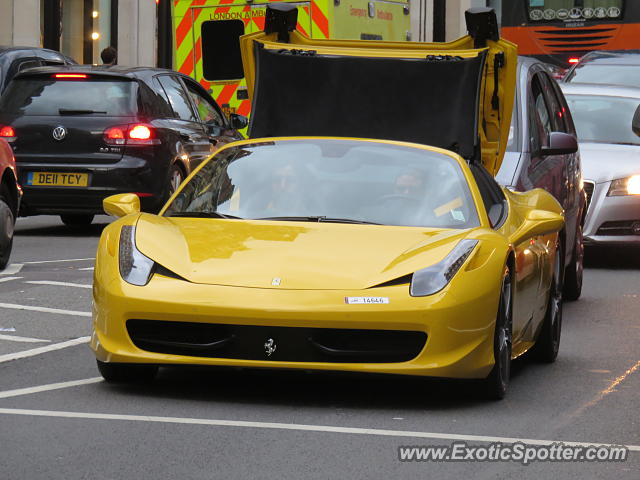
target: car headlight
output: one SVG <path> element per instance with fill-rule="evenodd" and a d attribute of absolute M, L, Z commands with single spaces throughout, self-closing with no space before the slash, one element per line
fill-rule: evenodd
<path fill-rule="evenodd" d="M 448 284 L 470 255 L 478 243 L 477 240 L 464 239 L 460 241 L 446 257 L 438 263 L 420 270 L 413 274 L 410 289 L 410 296 L 425 296 L 434 294 L 441 290 Z"/>
<path fill-rule="evenodd" d="M 136 248 L 135 241 L 135 226 L 123 226 L 121 230 L 119 249 L 119 268 L 121 277 L 127 282 L 133 285 L 142 286 L 146 285 L 149 281 L 153 271 L 154 261 L 145 256 Z"/>
<path fill-rule="evenodd" d="M 612 181 L 608 192 L 607 196 L 639 195 L 640 195 L 640 175 L 634 175 L 629 177 L 615 180 Z"/>

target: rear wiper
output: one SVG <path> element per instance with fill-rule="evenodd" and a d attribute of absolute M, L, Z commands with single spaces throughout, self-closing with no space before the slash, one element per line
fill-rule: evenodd
<path fill-rule="evenodd" d="M 202 211 L 198 212 L 175 212 L 168 215 L 171 217 L 182 217 L 205 218 L 213 218 L 236 219 L 241 219 L 242 217 L 233 216 L 214 211 Z"/>
<path fill-rule="evenodd" d="M 255 220 L 269 220 L 292 221 L 320 222 L 339 223 L 364 224 L 368 224 L 379 225 L 378 223 L 361 220 L 352 219 L 344 218 L 338 218 L 322 216 L 277 216 L 275 217 L 268 217 L 258 218 Z"/>
<path fill-rule="evenodd" d="M 108 112 L 104 111 L 99 111 L 84 109 L 68 109 L 60 108 L 58 111 L 60 115 L 72 115 L 95 114 L 105 114 Z"/>

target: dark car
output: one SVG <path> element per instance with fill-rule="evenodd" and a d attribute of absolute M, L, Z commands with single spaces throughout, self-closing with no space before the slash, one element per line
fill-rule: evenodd
<path fill-rule="evenodd" d="M 0 46 L 0 93 L 2 93 L 14 76 L 26 69 L 31 68 L 45 66 L 50 66 L 73 65 L 78 64 L 74 60 L 56 51 L 42 48 L 11 46 Z"/>
<path fill-rule="evenodd" d="M 13 231 L 22 193 L 17 181 L 15 161 L 12 151 L 7 142 L 0 139 L 0 270 L 4 268 L 7 264 L 10 256 L 13 240 Z"/>
<path fill-rule="evenodd" d="M 569 69 L 563 79 L 563 82 L 570 83 L 589 83 L 623 85 L 627 86 L 640 87 L 640 50 L 622 50 L 618 51 L 596 51 L 590 52 L 582 57 L 579 62 Z"/>
<path fill-rule="evenodd" d="M 586 197 L 583 185 L 579 153 L 562 153 L 565 146 L 576 141 L 576 132 L 567 103 L 559 87 L 544 64 L 534 59 L 519 57 L 517 91 L 509 141 L 506 154 L 496 179 L 502 184 L 521 191 L 541 187 L 554 195 L 564 208 L 566 225 L 562 234 L 565 260 L 564 295 L 567 300 L 576 300 L 581 295 L 584 251 L 582 233 L 586 211 Z"/>
<path fill-rule="evenodd" d="M 147 211 L 157 211 L 187 175 L 221 145 L 242 138 L 237 129 L 246 127 L 246 118 L 238 115 L 227 118 L 204 88 L 189 77 L 170 70 L 147 68 L 74 66 L 63 68 L 46 67 L 31 69 L 16 76 L 0 100 L 0 135 L 11 143 L 19 169 L 19 180 L 25 191 L 20 215 L 59 214 L 64 223 L 72 225 L 89 224 L 96 213 L 102 213 L 102 199 L 115 193 L 134 192 L 140 197 L 142 208 Z"/>

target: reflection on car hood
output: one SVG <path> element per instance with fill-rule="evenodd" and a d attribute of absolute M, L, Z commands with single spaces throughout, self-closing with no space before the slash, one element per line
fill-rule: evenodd
<path fill-rule="evenodd" d="M 194 283 L 263 288 L 302 289 L 361 289 L 377 285 L 403 276 L 442 260 L 469 231 L 463 230 L 447 230 L 401 227 L 302 222 L 202 219 L 167 217 L 142 214 L 136 226 L 136 246 L 142 253 L 171 271 Z M 273 281 L 280 278 L 279 286 Z"/>
<path fill-rule="evenodd" d="M 582 163 L 583 179 L 599 183 L 615 179 L 622 178 L 635 174 L 640 174 L 640 146 L 612 144 L 582 142 L 580 145 L 580 152 Z"/>

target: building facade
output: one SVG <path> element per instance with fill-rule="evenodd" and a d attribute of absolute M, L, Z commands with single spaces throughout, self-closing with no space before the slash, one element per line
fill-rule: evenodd
<path fill-rule="evenodd" d="M 107 46 L 114 46 L 118 52 L 118 63 L 123 65 L 166 66 L 171 63 L 172 40 L 162 33 L 166 31 L 166 13 L 171 7 L 171 0 L 0 0 L 0 45 L 38 46 L 57 50 L 84 64 L 101 64 L 100 53 Z M 466 33 L 464 13 L 469 7 L 492 6 L 499 12 L 502 0 L 411 0 L 411 36 L 414 41 L 450 41 Z"/>
<path fill-rule="evenodd" d="M 154 66 L 156 64 L 157 12 L 157 0 L 0 0 L 0 11 L 4 13 L 0 18 L 0 46 L 33 46 L 49 48 L 60 51 L 80 63 L 101 63 L 100 52 L 107 46 L 114 46 L 118 52 L 118 64 Z"/>

